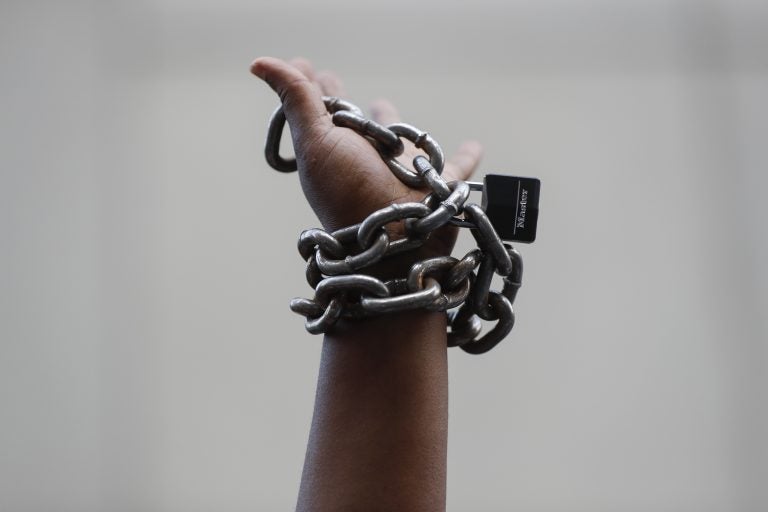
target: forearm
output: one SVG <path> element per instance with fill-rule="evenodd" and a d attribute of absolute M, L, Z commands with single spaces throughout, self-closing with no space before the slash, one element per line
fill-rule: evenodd
<path fill-rule="evenodd" d="M 444 511 L 447 437 L 447 374 L 446 319 L 443 313 L 415 311 L 346 324 L 324 338 L 314 413 L 297 508 L 301 511 L 389 510 L 408 511 Z"/>

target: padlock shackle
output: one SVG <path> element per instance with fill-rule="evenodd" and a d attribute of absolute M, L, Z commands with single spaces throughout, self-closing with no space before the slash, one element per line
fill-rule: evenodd
<path fill-rule="evenodd" d="M 485 185 L 481 182 L 473 182 L 467 181 L 466 183 L 470 188 L 470 190 L 475 191 L 483 191 Z"/>

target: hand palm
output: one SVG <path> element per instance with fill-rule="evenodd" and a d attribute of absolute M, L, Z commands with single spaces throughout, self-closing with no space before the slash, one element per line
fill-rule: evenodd
<path fill-rule="evenodd" d="M 425 188 L 414 189 L 404 184 L 392 173 L 378 152 L 366 139 L 349 129 L 333 126 L 318 143 L 311 144 L 297 154 L 303 190 L 324 226 L 329 229 L 335 229 L 362 221 L 371 212 L 393 203 L 421 201 L 429 190 Z M 398 160 L 410 163 L 419 152 L 410 143 Z"/>
<path fill-rule="evenodd" d="M 280 96 L 292 134 L 302 188 L 310 204 L 326 229 L 333 230 L 360 222 L 371 212 L 393 203 L 421 201 L 429 190 L 425 188 L 414 189 L 404 184 L 392 173 L 376 149 L 364 138 L 351 129 L 335 126 L 322 101 L 322 95 L 343 96 L 343 88 L 338 78 L 329 73 L 315 73 L 308 61 L 296 60 L 289 64 L 273 58 L 261 58 L 253 63 L 252 72 L 267 82 Z M 468 142 L 463 145 L 452 159 L 446 162 L 443 175 L 446 180 L 467 179 L 477 166 L 482 151 L 478 143 Z M 446 227 L 435 232 L 420 256 L 427 254 L 449 254 L 455 241 L 456 230 Z M 382 124 L 399 122 L 398 114 L 389 102 L 381 100 L 372 105 L 372 119 Z M 405 140 L 405 151 L 398 159 L 408 167 L 419 151 Z M 401 224 L 389 229 L 391 236 L 395 238 L 403 236 Z"/>

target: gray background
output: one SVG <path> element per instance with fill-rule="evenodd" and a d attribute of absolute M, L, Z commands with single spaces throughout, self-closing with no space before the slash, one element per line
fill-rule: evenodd
<path fill-rule="evenodd" d="M 450 351 L 449 509 L 459 511 L 763 511 L 768 509 L 768 322 L 768 242 L 765 204 L 768 120 L 768 9 L 764 1 L 561 1 L 385 2 L 133 1 L 2 1 L 0 15 L 0 511 L 273 511 L 293 508 L 309 428 L 320 343 L 286 307 L 290 297 L 308 294 L 294 240 L 301 229 L 318 224 L 302 198 L 297 178 L 270 171 L 261 156 L 266 120 L 278 99 L 246 70 L 256 55 L 305 56 L 344 75 L 351 99 L 362 105 L 381 95 L 395 100 L 407 121 L 432 132 L 450 153 L 464 137 L 481 139 L 488 153 L 482 169 L 537 176 L 543 180 L 539 241 L 520 248 L 527 266 L 514 334 L 486 357 Z"/>

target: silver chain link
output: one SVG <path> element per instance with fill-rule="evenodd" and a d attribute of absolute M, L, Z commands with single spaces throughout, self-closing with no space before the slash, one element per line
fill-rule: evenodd
<path fill-rule="evenodd" d="M 305 326 L 308 332 L 317 334 L 329 331 L 340 318 L 356 319 L 393 312 L 417 309 L 448 312 L 448 346 L 458 346 L 470 354 L 482 354 L 497 345 L 512 329 L 515 319 L 512 305 L 522 281 L 522 257 L 513 247 L 502 242 L 482 208 L 475 203 L 467 203 L 471 186 L 459 180 L 448 183 L 442 177 L 444 157 L 441 147 L 429 134 L 407 124 L 399 123 L 384 126 L 366 118 L 356 105 L 336 97 L 322 97 L 326 108 L 337 126 L 349 128 L 367 139 L 377 150 L 394 175 L 410 188 L 427 187 L 431 190 L 421 202 L 396 203 L 373 212 L 361 223 L 332 232 L 317 228 L 302 231 L 298 243 L 299 254 L 307 261 L 306 279 L 315 292 L 314 299 L 296 298 L 290 302 L 290 309 L 306 318 Z M 448 224 L 469 227 L 479 246 L 459 260 L 450 256 L 427 258 L 413 264 L 405 278 L 384 281 L 361 272 L 389 256 L 419 249 L 433 232 Z M 264 155 L 271 167 L 283 173 L 297 170 L 296 160 L 280 157 L 279 149 L 286 118 L 281 104 L 270 118 Z M 395 159 L 404 152 L 403 137 L 425 152 L 428 158 L 420 155 L 413 160 L 413 171 Z M 404 222 L 406 238 L 391 241 L 385 226 L 395 222 Z M 503 287 L 500 292 L 490 291 L 494 273 L 503 277 Z M 481 336 L 482 320 L 497 322 L 491 330 Z"/>

